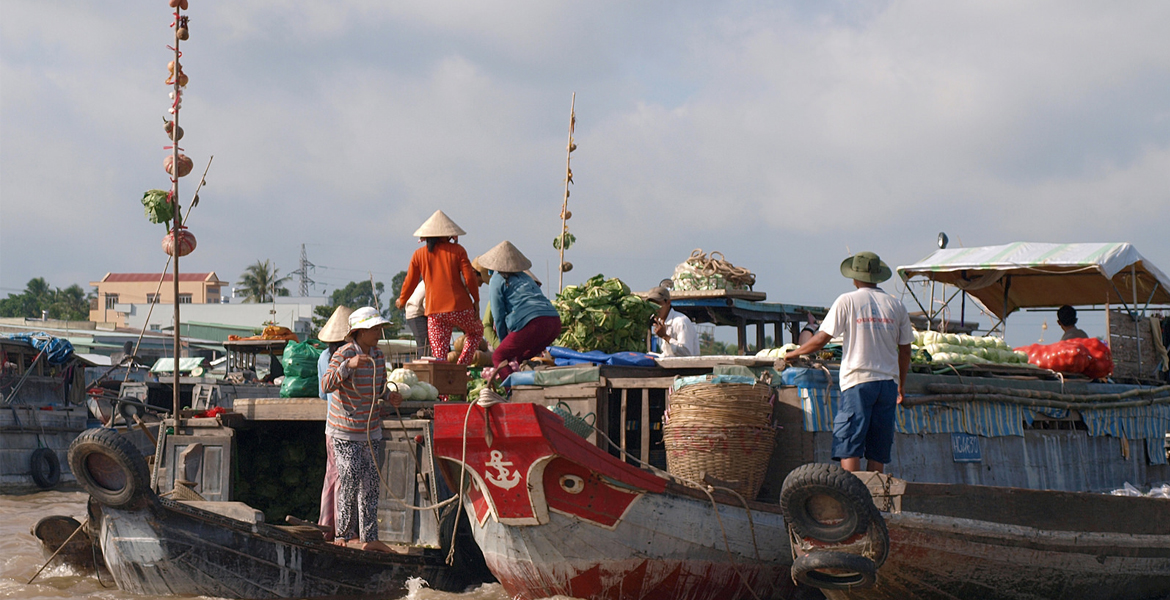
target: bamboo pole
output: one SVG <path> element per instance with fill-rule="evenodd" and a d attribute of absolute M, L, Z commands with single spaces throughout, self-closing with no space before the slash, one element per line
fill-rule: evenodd
<path fill-rule="evenodd" d="M 571 153 L 575 148 L 574 137 L 575 125 L 575 92 L 573 92 L 571 102 L 570 119 L 568 131 L 568 139 L 566 151 L 566 173 L 561 214 L 562 224 L 559 253 L 558 293 L 563 290 L 563 277 L 565 270 L 564 254 L 567 236 L 567 203 L 570 195 L 569 186 L 572 182 L 571 159 Z"/>
<path fill-rule="evenodd" d="M 175 430 L 177 434 L 181 424 L 180 378 L 179 359 L 181 351 L 181 341 L 179 291 L 179 254 L 182 214 L 179 199 L 179 122 L 182 89 L 181 82 L 180 44 L 179 31 L 182 19 L 180 15 L 181 9 L 176 6 L 174 14 L 173 32 L 174 44 L 173 97 L 172 135 L 172 161 L 171 165 L 172 199 L 174 206 L 174 217 L 172 233 L 173 241 L 172 247 L 173 263 L 173 361 L 173 414 L 175 421 Z"/>
<path fill-rule="evenodd" d="M 951 384 L 935 383 L 925 386 L 928 393 L 941 395 L 954 394 L 1003 395 L 1031 399 L 1037 399 L 1070 402 L 1103 402 L 1125 400 L 1130 398 L 1170 396 L 1170 386 L 1164 386 L 1153 388 L 1139 388 L 1116 393 L 1094 394 L 1074 394 L 1051 392 L 1041 390 L 1019 389 L 996 386 L 965 384 Z"/>

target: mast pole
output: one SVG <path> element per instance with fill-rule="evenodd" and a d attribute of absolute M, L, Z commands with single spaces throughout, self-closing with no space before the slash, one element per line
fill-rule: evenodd
<path fill-rule="evenodd" d="M 568 131 L 568 139 L 566 151 L 566 175 L 561 215 L 562 223 L 562 230 L 560 236 L 558 280 L 558 293 L 563 290 L 563 278 L 565 270 L 564 254 L 567 236 L 567 202 L 570 195 L 569 186 L 572 182 L 571 159 L 571 154 L 575 147 L 573 138 L 575 126 L 575 92 L 573 92 L 571 101 L 570 120 Z"/>
<path fill-rule="evenodd" d="M 181 219 L 182 215 L 179 203 L 179 149 L 178 142 L 179 114 L 181 106 L 181 75 L 179 30 L 181 25 L 180 7 L 175 7 L 173 28 L 174 48 L 173 97 L 172 102 L 173 122 L 171 176 L 172 186 L 172 200 L 174 204 L 174 218 L 172 234 L 173 240 L 172 248 L 173 268 L 173 304 L 174 308 L 173 321 L 174 325 L 173 332 L 173 415 L 175 422 L 174 426 L 177 434 L 181 423 L 180 382 L 179 356 L 181 351 L 180 334 L 179 277 L 179 256 Z"/>

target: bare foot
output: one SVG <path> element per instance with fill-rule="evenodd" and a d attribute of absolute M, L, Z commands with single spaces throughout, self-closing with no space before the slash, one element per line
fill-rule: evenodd
<path fill-rule="evenodd" d="M 381 552 L 393 552 L 393 550 L 383 542 L 379 540 L 372 540 L 361 544 L 361 550 Z"/>
<path fill-rule="evenodd" d="M 346 547 L 347 545 L 347 540 L 346 540 L 342 538 L 335 538 L 331 543 L 337 546 Z"/>

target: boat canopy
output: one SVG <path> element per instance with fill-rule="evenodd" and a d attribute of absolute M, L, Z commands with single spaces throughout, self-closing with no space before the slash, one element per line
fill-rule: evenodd
<path fill-rule="evenodd" d="M 989 312 L 1001 319 L 1020 308 L 1122 304 L 1135 311 L 1139 306 L 1153 304 L 1170 304 L 1170 279 L 1147 260 L 1130 243 L 1078 243 L 1068 244 L 1017 242 L 1004 245 L 964 248 L 940 249 L 915 264 L 897 267 L 897 273 L 907 282 L 916 277 L 956 286 L 978 301 Z"/>

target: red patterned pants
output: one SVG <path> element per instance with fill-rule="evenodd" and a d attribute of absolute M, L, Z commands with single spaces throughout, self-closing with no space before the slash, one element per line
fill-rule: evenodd
<path fill-rule="evenodd" d="M 464 347 L 457 361 L 460 365 L 468 365 L 472 363 L 480 343 L 483 338 L 483 326 L 478 314 L 472 309 L 460 311 L 428 315 L 428 335 L 433 357 L 445 361 L 451 349 L 451 338 L 454 327 L 460 329 L 466 336 Z"/>

